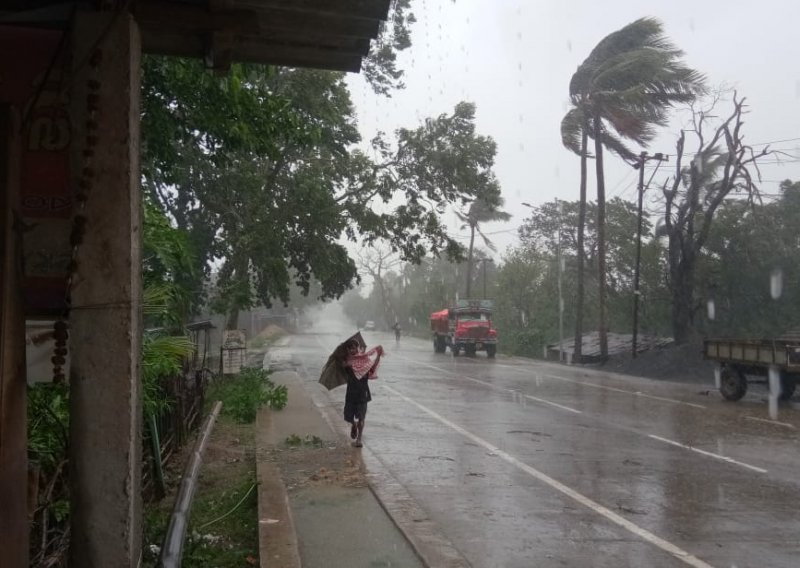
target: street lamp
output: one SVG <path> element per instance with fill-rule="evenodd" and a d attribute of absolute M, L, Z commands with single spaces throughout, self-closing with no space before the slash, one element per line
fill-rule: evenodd
<path fill-rule="evenodd" d="M 489 258 L 484 258 L 479 260 L 483 265 L 483 299 L 487 299 L 487 291 L 486 270 L 486 262 L 493 262 L 493 259 Z"/>
<path fill-rule="evenodd" d="M 564 268 L 561 255 L 562 202 L 557 197 L 555 200 L 558 213 L 557 246 L 557 262 L 558 266 L 557 271 L 558 303 L 559 329 L 559 362 L 563 361 L 564 356 L 563 341 L 563 316 L 564 306 L 562 288 L 562 274 Z M 531 209 L 536 209 L 530 204 L 523 201 L 522 205 Z"/>

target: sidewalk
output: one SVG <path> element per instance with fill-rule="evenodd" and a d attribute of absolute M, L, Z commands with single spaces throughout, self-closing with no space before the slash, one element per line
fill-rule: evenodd
<path fill-rule="evenodd" d="M 288 405 L 281 411 L 261 410 L 257 423 L 257 473 L 259 484 L 259 534 L 261 567 L 304 568 L 369 567 L 420 567 L 425 565 L 378 500 L 369 485 L 359 450 L 350 447 L 349 441 L 333 430 L 304 388 L 302 379 L 295 371 L 275 371 L 272 378 L 277 383 L 288 387 Z"/>

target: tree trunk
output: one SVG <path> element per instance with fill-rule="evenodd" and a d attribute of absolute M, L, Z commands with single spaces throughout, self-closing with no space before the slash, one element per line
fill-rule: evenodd
<path fill-rule="evenodd" d="M 474 238 L 475 234 L 475 226 L 470 224 L 471 232 L 470 243 L 469 247 L 468 258 L 467 277 L 466 282 L 466 298 L 468 299 L 472 297 L 471 294 L 472 274 L 473 262 Z"/>
<path fill-rule="evenodd" d="M 575 334 L 573 360 L 579 363 L 582 356 L 582 346 L 584 298 L 584 268 L 585 260 L 584 241 L 587 201 L 587 162 L 588 140 L 588 131 L 585 126 L 582 133 L 581 150 L 581 170 L 579 211 L 577 241 L 577 288 Z"/>
<path fill-rule="evenodd" d="M 672 324 L 673 336 L 676 343 L 681 344 L 687 342 L 690 336 L 692 320 L 692 313 L 694 301 L 694 283 L 695 261 L 694 256 L 691 252 L 687 254 L 682 250 L 677 238 L 670 238 L 669 254 L 670 266 L 670 286 L 672 298 Z"/>
<path fill-rule="evenodd" d="M 232 307 L 229 312 L 227 317 L 226 324 L 226 330 L 234 330 L 239 329 L 238 325 L 239 319 L 239 307 Z"/>
<path fill-rule="evenodd" d="M 598 118 L 595 118 L 594 128 L 596 133 L 595 138 L 595 150 L 597 186 L 597 228 L 598 250 L 598 285 L 599 307 L 599 327 L 600 357 L 603 362 L 608 356 L 606 288 L 606 253 L 605 230 L 605 194 L 603 160 L 603 148 L 601 139 L 599 134 L 601 130 Z"/>

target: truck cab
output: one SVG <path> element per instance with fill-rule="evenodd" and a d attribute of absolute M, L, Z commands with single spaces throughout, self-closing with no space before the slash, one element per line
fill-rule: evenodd
<path fill-rule="evenodd" d="M 449 345 L 454 356 L 459 356 L 462 351 L 468 355 L 473 356 L 479 351 L 486 351 L 488 358 L 494 358 L 496 354 L 497 342 L 497 330 L 493 328 L 491 319 L 493 306 L 491 300 L 460 300 L 455 307 L 431 314 L 431 323 L 434 351 L 438 353 L 443 353 Z"/>

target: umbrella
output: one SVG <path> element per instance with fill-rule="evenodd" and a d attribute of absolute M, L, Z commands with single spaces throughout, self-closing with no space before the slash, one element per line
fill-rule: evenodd
<path fill-rule="evenodd" d="M 347 375 L 344 370 L 342 363 L 347 358 L 347 352 L 346 348 L 347 344 L 354 340 L 358 342 L 361 347 L 366 348 L 366 343 L 359 331 L 345 341 L 338 345 L 329 358 L 322 370 L 319 382 L 329 390 L 347 383 Z"/>

